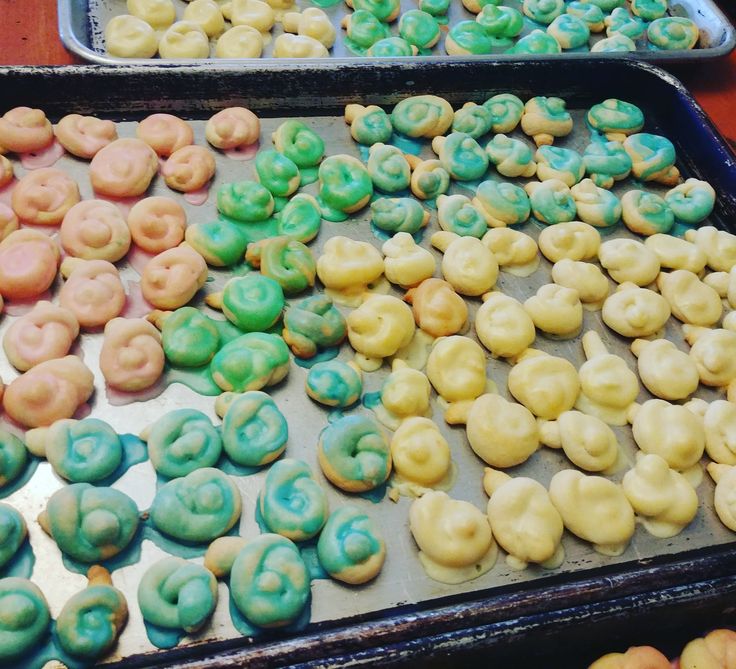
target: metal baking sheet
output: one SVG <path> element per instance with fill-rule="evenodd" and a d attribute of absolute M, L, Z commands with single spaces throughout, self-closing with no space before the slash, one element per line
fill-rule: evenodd
<path fill-rule="evenodd" d="M 697 25 L 700 33 L 699 45 L 693 50 L 653 51 L 647 48 L 646 37 L 637 41 L 637 50 L 634 54 L 607 53 L 602 57 L 625 58 L 629 57 L 652 62 L 667 63 L 694 61 L 725 56 L 736 46 L 736 30 L 713 0 L 669 0 L 669 15 L 691 18 Z M 114 16 L 127 13 L 125 0 L 58 0 L 59 28 L 62 41 L 68 49 L 84 60 L 103 64 L 152 63 L 157 59 L 124 59 L 108 55 L 105 50 L 104 31 L 107 22 Z M 443 26 L 439 43 L 432 48 L 431 55 L 395 59 L 358 57 L 347 48 L 343 40 L 345 32 L 340 26 L 341 19 L 352 11 L 340 0 L 336 5 L 325 8 L 336 29 L 338 39 L 330 52 L 330 60 L 357 60 L 368 66 L 382 60 L 417 67 L 446 60 L 468 60 L 472 61 L 553 58 L 583 60 L 591 57 L 591 52 L 575 50 L 564 52 L 558 56 L 519 56 L 502 53 L 503 49 L 487 56 L 451 57 L 446 54 L 444 44 L 447 26 Z M 232 63 L 251 68 L 266 67 L 276 69 L 282 69 L 284 59 L 272 58 L 273 39 L 264 47 L 263 57 L 256 59 L 210 59 L 170 61 L 185 64 L 219 65 L 223 63 Z M 467 11 L 458 0 L 452 0 L 448 14 L 450 26 L 462 20 L 474 19 L 475 15 Z M 416 8 L 416 0 L 401 0 L 401 13 Z M 522 36 L 541 26 L 525 18 Z M 174 0 L 180 19 L 187 4 L 186 0 Z M 301 9 L 312 6 L 311 0 L 296 0 L 296 6 Z M 272 31 L 273 38 L 277 37 L 283 30 L 280 23 L 276 23 Z M 521 0 L 509 0 L 503 4 L 521 9 Z M 606 33 L 600 33 L 591 37 L 591 43 L 600 40 Z M 391 24 L 391 34 L 398 35 L 397 21 Z M 309 59 L 314 66 L 326 59 Z M 214 54 L 214 40 L 210 51 Z"/>
<path fill-rule="evenodd" d="M 305 370 L 292 363 L 288 380 L 270 391 L 287 418 L 291 434 L 286 455 L 307 460 L 328 494 L 332 509 L 348 500 L 361 506 L 385 528 L 388 561 L 377 579 L 366 586 L 350 588 L 328 580 L 313 581 L 310 623 L 303 631 L 243 639 L 230 624 L 226 584 L 220 584 L 220 602 L 211 624 L 172 651 L 157 651 L 147 639 L 134 592 L 148 563 L 164 553 L 145 540 L 140 562 L 113 572 L 113 582 L 126 593 L 132 615 L 115 653 L 105 660 L 127 666 L 188 661 L 196 665 L 216 653 L 228 652 L 217 661 L 224 666 L 240 666 L 243 662 L 284 663 L 297 651 L 300 663 L 332 657 L 337 664 L 357 661 L 355 655 L 378 657 L 393 645 L 436 635 L 451 651 L 472 644 L 493 644 L 500 627 L 522 614 L 557 619 L 570 607 L 588 607 L 589 615 L 606 616 L 616 609 L 615 597 L 662 599 L 651 591 L 674 588 L 693 596 L 703 578 L 736 577 L 734 538 L 712 512 L 713 486 L 707 476 L 699 489 L 701 507 L 695 521 L 675 539 L 655 540 L 639 528 L 626 553 L 616 558 L 603 557 L 568 533 L 563 540 L 567 558 L 559 570 L 547 571 L 535 566 L 521 572 L 510 569 L 501 556 L 492 571 L 473 581 L 451 586 L 432 581 L 423 572 L 408 528 L 407 513 L 410 500 L 372 502 L 336 491 L 322 476 L 315 457 L 318 434 L 327 423 L 327 413 L 308 400 L 303 390 Z M 613 95 L 641 105 L 646 117 L 646 130 L 661 133 L 674 141 L 682 174 L 708 180 L 718 192 L 717 208 L 708 222 L 731 230 L 736 207 L 736 167 L 734 157 L 695 102 L 674 78 L 651 66 L 629 62 L 580 63 L 573 74 L 562 61 L 525 63 L 458 64 L 451 69 L 417 74 L 388 67 L 378 71 L 342 67 L 326 82 L 321 70 L 300 69 L 302 77 L 287 79 L 235 69 L 98 67 L 0 69 L 0 112 L 21 104 L 41 107 L 55 120 L 67 112 L 91 113 L 116 120 L 121 137 L 134 134 L 134 121 L 154 111 L 169 111 L 192 121 L 198 143 L 203 143 L 203 123 L 215 110 L 237 104 L 246 105 L 262 117 L 261 146 L 268 146 L 271 131 L 285 118 L 301 118 L 325 138 L 328 154 L 344 152 L 360 156 L 341 114 L 346 101 L 389 106 L 410 94 L 433 93 L 447 97 L 456 108 L 469 99 L 480 102 L 497 93 L 510 91 L 525 99 L 538 94 L 563 96 L 576 119 L 575 131 L 559 145 L 582 148 L 588 140 L 582 113 L 592 104 Z M 57 547 L 34 521 L 52 492 L 63 485 L 43 462 L 29 483 L 8 498 L 26 517 L 36 561 L 32 578 L 47 595 L 54 618 L 66 600 L 84 585 L 84 577 L 65 570 Z M 168 409 L 195 406 L 214 418 L 214 399 L 200 396 L 180 385 L 171 385 L 155 399 L 123 405 L 110 400 L 97 365 L 101 334 L 83 334 L 81 352 L 96 376 L 91 415 L 106 419 L 117 431 L 137 433 Z M 459 475 L 449 494 L 485 508 L 486 498 L 480 485 L 483 463 L 468 449 L 463 429 L 446 427 L 435 403 L 435 419 L 450 443 Z M 254 177 L 253 165 L 218 156 L 218 170 L 208 202 L 197 208 L 182 201 L 192 222 L 215 218 L 214 194 L 220 183 Z M 135 466 L 116 485 L 132 496 L 143 511 L 151 504 L 156 482 L 149 461 Z M 561 453 L 544 448 L 512 473 L 533 476 L 546 485 L 557 470 L 571 466 Z M 344 234 L 381 245 L 370 231 L 365 210 L 346 223 L 326 223 L 311 247 L 317 254 L 329 235 Z M 258 533 L 253 507 L 266 472 L 236 479 L 245 500 L 240 532 L 247 537 Z M 549 263 L 543 260 L 541 270 L 524 281 L 503 273 L 498 284 L 516 297 L 529 296 L 549 275 Z M 585 329 L 600 329 L 608 346 L 636 367 L 625 341 L 601 327 L 599 314 L 586 312 Z M 580 339 L 560 343 L 539 335 L 534 346 L 582 363 Z M 86 163 L 66 156 L 57 164 L 77 177 L 83 197 L 91 197 Z M 488 358 L 488 374 L 506 397 L 507 363 Z M 628 428 L 615 429 L 630 462 L 635 451 Z M 377 390 L 388 371 L 384 369 L 365 378 L 365 391 Z M 207 293 L 222 285 L 229 273 L 213 270 Z M 682 345 L 679 325 L 670 321 L 666 334 Z M 178 197 L 157 178 L 151 192 Z M 3 359 L 0 375 L 8 383 L 16 374 Z M 124 278 L 135 282 L 136 271 L 122 263 Z M 410 654 L 428 650 L 419 642 L 403 650 Z M 6 316 L 0 323 L 0 337 L 13 319 Z M 434 212 L 424 243 L 437 226 Z M 536 236 L 538 228 L 530 223 L 521 229 Z M 352 350 L 344 344 L 340 358 L 348 359 Z M 703 389 L 698 395 L 711 399 L 716 393 Z"/>

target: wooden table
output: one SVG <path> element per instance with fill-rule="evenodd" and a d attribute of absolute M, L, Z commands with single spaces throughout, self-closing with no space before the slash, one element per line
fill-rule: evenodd
<path fill-rule="evenodd" d="M 81 62 L 64 49 L 58 35 L 56 0 L 0 0 L 0 10 L 3 15 L 0 30 L 0 64 L 64 65 Z M 736 50 L 728 58 L 678 69 L 674 71 L 691 91 L 725 137 L 736 147 L 736 62 Z M 719 0 L 724 12 L 736 23 L 736 8 L 730 0 Z"/>

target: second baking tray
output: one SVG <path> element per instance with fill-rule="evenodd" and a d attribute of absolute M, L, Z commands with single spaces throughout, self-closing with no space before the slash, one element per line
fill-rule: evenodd
<path fill-rule="evenodd" d="M 647 48 L 646 37 L 637 41 L 637 50 L 631 54 L 609 53 L 603 57 L 622 58 L 631 57 L 641 60 L 666 64 L 716 58 L 727 55 L 736 45 L 736 30 L 713 0 L 669 0 L 669 15 L 690 18 L 697 24 L 700 34 L 698 47 L 690 50 L 654 51 Z M 127 12 L 125 0 L 58 0 L 59 28 L 62 41 L 68 49 L 84 60 L 101 64 L 154 63 L 156 59 L 125 59 L 111 56 L 105 51 L 104 30 L 107 22 L 113 17 Z M 368 67 L 379 61 L 392 61 L 405 67 L 418 68 L 448 60 L 467 60 L 471 61 L 555 58 L 579 61 L 591 57 L 590 51 L 570 50 L 556 56 L 519 56 L 502 53 L 503 49 L 496 49 L 497 53 L 485 56 L 448 57 L 443 47 L 447 26 L 443 26 L 439 43 L 431 49 L 431 54 L 404 58 L 374 58 L 358 57 L 346 47 L 344 40 L 345 32 L 340 25 L 341 19 L 352 11 L 341 0 L 325 9 L 336 29 L 337 39 L 328 59 L 310 59 L 310 66 L 321 67 L 326 60 L 357 61 Z M 172 61 L 187 64 L 208 64 L 218 67 L 224 63 L 235 63 L 246 68 L 283 69 L 285 59 L 271 57 L 273 40 L 265 46 L 262 58 L 233 60 L 211 59 Z M 463 7 L 460 0 L 452 0 L 448 14 L 450 27 L 461 20 L 474 20 L 475 16 Z M 417 7 L 417 0 L 401 0 L 401 13 Z M 533 28 L 545 28 L 526 19 L 522 35 L 528 34 Z M 178 19 L 181 19 L 186 0 L 175 0 Z M 308 0 L 296 0 L 296 8 L 303 9 L 315 5 Z M 274 38 L 283 32 L 278 22 L 271 31 Z M 521 9 L 521 0 L 510 0 L 503 3 Z M 397 22 L 393 22 L 391 32 L 398 35 Z M 592 39 L 597 40 L 606 33 L 600 33 Z"/>
<path fill-rule="evenodd" d="M 389 545 L 387 567 L 374 583 L 354 590 L 322 579 L 313 585 L 312 622 L 301 631 L 242 638 L 230 627 L 226 598 L 218 609 L 215 623 L 198 637 L 171 651 L 154 651 L 145 639 L 134 593 L 142 567 L 157 554 L 149 547 L 143 551 L 143 563 L 114 574 L 115 583 L 128 594 L 132 617 L 115 656 L 130 666 L 180 663 L 203 664 L 216 653 L 220 666 L 272 666 L 276 664 L 353 664 L 498 646 L 515 635 L 529 642 L 540 637 L 553 645 L 555 630 L 573 632 L 584 616 L 593 627 L 599 621 L 641 616 L 673 602 L 685 607 L 705 598 L 717 608 L 730 600 L 736 587 L 736 557 L 733 534 L 722 526 L 711 509 L 713 485 L 708 479 L 700 486 L 701 510 L 692 526 L 673 540 L 655 541 L 639 530 L 627 551 L 619 558 L 603 558 L 569 535 L 564 539 L 568 558 L 560 570 L 511 571 L 501 560 L 488 575 L 456 587 L 433 582 L 422 573 L 406 523 L 407 498 L 395 505 L 384 499 L 379 506 L 357 500 L 381 517 Z M 717 207 L 708 222 L 732 230 L 736 207 L 736 169 L 733 156 L 695 102 L 675 79 L 648 65 L 600 60 L 581 64 L 573 71 L 561 62 L 455 64 L 437 71 L 409 71 L 388 66 L 371 69 L 331 65 L 330 78 L 321 70 L 291 65 L 283 77 L 237 69 L 102 67 L 0 69 L 0 111 L 19 105 L 41 107 L 53 120 L 69 112 L 90 113 L 120 121 L 120 134 L 131 135 L 132 123 L 154 111 L 168 111 L 193 121 L 200 143 L 203 120 L 222 107 L 244 104 L 262 116 L 262 143 L 267 145 L 269 133 L 284 118 L 302 118 L 326 138 L 329 153 L 358 151 L 341 116 L 346 102 L 391 106 L 407 95 L 433 93 L 450 99 L 456 109 L 467 100 L 482 101 L 495 93 L 512 92 L 525 99 L 537 94 L 562 96 L 574 114 L 579 133 L 562 143 L 585 141 L 584 110 L 608 97 L 618 97 L 642 106 L 648 129 L 673 139 L 682 173 L 709 181 L 718 192 Z M 285 410 L 293 435 L 287 454 L 305 459 L 317 471 L 314 444 L 327 416 L 307 400 L 300 385 L 304 374 L 293 365 L 288 384 L 274 388 L 274 399 Z M 179 392 L 174 385 L 158 398 L 125 407 L 110 407 L 99 374 L 92 414 L 107 419 L 117 430 L 137 432 L 167 409 L 192 405 L 212 414 L 212 399 Z M 30 536 L 38 558 L 33 578 L 48 595 L 54 615 L 81 580 L 63 569 L 56 546 L 34 525 Z M 479 476 L 483 466 L 466 447 L 462 430 L 443 427 L 463 472 L 451 494 L 484 506 Z M 28 486 L 7 499 L 18 505 L 31 523 L 57 482 L 43 464 Z M 518 471 L 528 470 L 545 483 L 565 462 L 561 455 L 544 449 Z M 313 246 L 318 250 L 330 234 L 350 234 L 379 244 L 367 228 L 364 212 L 358 224 L 326 224 Z M 249 536 L 254 532 L 253 503 L 264 473 L 260 473 L 240 480 L 246 503 L 241 529 Z M 581 362 L 579 342 L 553 342 L 541 337 L 537 346 Z M 218 163 L 218 183 L 251 175 L 251 165 Z M 151 472 L 119 484 L 150 500 Z M 489 373 L 505 395 L 505 363 L 489 361 Z M 202 208 L 190 208 L 190 222 L 214 218 L 212 200 Z M 87 336 L 83 346 L 90 364 L 95 365 L 95 337 Z M 323 482 L 334 503 L 345 502 L 346 496 Z M 607 339 L 616 352 L 624 351 L 624 343 L 609 334 Z M 367 390 L 377 389 L 381 373 L 366 380 Z M 504 289 L 525 283 L 501 278 Z M 86 168 L 65 157 L 70 170 Z M 227 273 L 213 272 L 216 286 Z M 597 316 L 587 315 L 586 324 L 600 323 Z M 89 185 L 80 180 L 84 196 L 89 197 Z M 536 235 L 533 224 L 522 229 Z M 158 183 L 155 193 L 168 193 Z"/>

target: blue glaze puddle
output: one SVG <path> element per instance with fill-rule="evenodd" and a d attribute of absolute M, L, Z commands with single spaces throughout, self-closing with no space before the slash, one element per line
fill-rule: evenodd
<path fill-rule="evenodd" d="M 341 409 L 337 408 L 330 410 L 327 417 L 328 423 L 332 424 L 333 423 L 339 420 L 345 416 L 345 412 Z"/>
<path fill-rule="evenodd" d="M 288 198 L 274 195 L 273 197 L 274 201 L 274 212 L 279 213 L 285 206 L 289 200 Z"/>
<path fill-rule="evenodd" d="M 686 224 L 678 220 L 676 220 L 674 225 L 672 229 L 667 233 L 677 237 L 684 237 L 685 233 L 689 230 L 695 229 L 699 226 Z"/>
<path fill-rule="evenodd" d="M 104 486 L 109 487 L 125 474 L 132 466 L 148 460 L 147 444 L 137 436 L 132 434 L 123 434 L 118 435 L 122 445 L 122 458 L 120 463 L 116 469 L 106 478 L 93 482 L 97 486 Z"/>
<path fill-rule="evenodd" d="M 15 577 L 30 579 L 32 574 L 35 562 L 35 558 L 30 541 L 26 538 L 14 555 L 0 570 L 0 578 Z"/>
<path fill-rule="evenodd" d="M 267 524 L 262 514 L 260 506 L 260 493 L 255 504 L 255 520 L 262 534 L 267 534 L 273 532 Z"/>
<path fill-rule="evenodd" d="M 308 185 L 317 181 L 318 177 L 318 167 L 314 166 L 309 167 L 300 167 L 300 179 L 301 177 L 300 185 L 304 186 Z"/>
<path fill-rule="evenodd" d="M 386 241 L 394 237 L 394 236 L 398 231 L 394 232 L 386 231 L 378 227 L 372 222 L 370 224 L 370 228 L 374 236 L 381 241 Z M 426 226 L 413 233 L 410 233 L 412 237 L 417 244 L 420 244 L 424 237 Z"/>
<path fill-rule="evenodd" d="M 293 360 L 297 366 L 307 369 L 311 369 L 317 363 L 331 360 L 337 357 L 340 350 L 339 345 L 334 347 L 330 347 L 320 350 L 316 355 L 311 358 L 305 359 L 297 356 L 293 356 Z"/>
<path fill-rule="evenodd" d="M 375 489 L 360 493 L 356 495 L 371 502 L 375 504 L 380 503 L 385 496 L 387 488 L 387 483 L 385 482 Z"/>
<path fill-rule="evenodd" d="M 56 623 L 52 620 L 50 631 L 28 652 L 19 657 L 0 663 L 0 667 L 11 669 L 40 669 L 47 663 L 55 660 L 63 663 L 69 669 L 84 669 L 95 664 L 94 660 L 81 660 L 70 655 L 64 651 L 59 642 L 56 632 Z"/>
<path fill-rule="evenodd" d="M 397 133 L 393 133 L 389 141 L 390 144 L 398 148 L 405 153 L 417 156 L 421 153 L 424 144 L 418 139 L 408 137 Z"/>
<path fill-rule="evenodd" d="M 198 543 L 192 543 L 173 539 L 162 533 L 157 529 L 149 519 L 143 523 L 143 538 L 151 541 L 157 546 L 169 554 L 186 559 L 201 557 L 205 554 L 210 542 Z M 233 528 L 222 536 L 239 536 L 239 523 L 236 522 Z"/>
<path fill-rule="evenodd" d="M 255 467 L 243 465 L 234 462 L 227 457 L 223 450 L 223 454 L 216 464 L 216 467 L 227 474 L 239 476 L 249 476 L 259 471 L 263 467 Z"/>
<path fill-rule="evenodd" d="M 144 620 L 144 625 L 148 639 L 155 646 L 161 649 L 169 649 L 177 646 L 187 633 L 183 630 L 164 628 Z"/>
<path fill-rule="evenodd" d="M 40 461 L 40 459 L 34 456 L 29 453 L 25 468 L 18 477 L 0 489 L 0 499 L 6 498 L 24 486 L 33 476 Z"/>
<path fill-rule="evenodd" d="M 362 403 L 365 408 L 372 410 L 381 404 L 381 391 L 375 391 L 373 392 L 365 393 L 362 398 Z"/>
<path fill-rule="evenodd" d="M 242 236 L 248 243 L 254 242 L 278 235 L 278 221 L 274 218 L 269 218 L 263 221 L 243 223 L 245 222 L 234 222 Z"/>
<path fill-rule="evenodd" d="M 322 218 L 328 221 L 335 222 L 342 222 L 348 219 L 348 214 L 331 207 L 324 202 L 320 196 L 318 196 L 317 200 L 320 207 Z"/>
<path fill-rule="evenodd" d="M 355 55 L 360 56 L 366 56 L 367 52 L 367 49 L 361 46 L 350 38 L 346 36 L 343 39 L 343 43 L 348 50 Z"/>
<path fill-rule="evenodd" d="M 242 262 L 229 268 L 230 273 L 232 277 L 241 277 L 246 275 L 254 271 L 252 267 L 246 262 Z"/>
<path fill-rule="evenodd" d="M 367 162 L 369 155 L 370 147 L 362 144 L 358 144 L 358 148 L 360 157 L 363 162 Z"/>
<path fill-rule="evenodd" d="M 88 563 L 79 561 L 63 553 L 62 554 L 62 561 L 66 569 L 73 572 L 86 575 L 90 567 L 94 564 L 98 564 L 106 568 L 111 573 L 118 569 L 138 563 L 141 555 L 141 543 L 143 538 L 147 538 L 144 531 L 145 521 L 141 520 L 138 528 L 129 545 L 122 551 L 113 557 L 103 561 L 95 561 Z"/>
<path fill-rule="evenodd" d="M 229 607 L 230 615 L 233 625 L 243 636 L 250 637 L 264 637 L 273 634 L 278 634 L 282 631 L 289 633 L 297 632 L 305 628 L 309 622 L 311 615 L 311 593 L 307 600 L 303 610 L 297 619 L 288 625 L 271 630 L 263 629 L 256 626 L 245 617 L 238 608 L 230 591 L 229 602 Z"/>
<path fill-rule="evenodd" d="M 585 125 L 588 130 L 590 137 L 591 143 L 600 143 L 604 144 L 609 141 L 604 134 L 600 132 L 591 125 L 586 114 L 585 119 Z"/>
<path fill-rule="evenodd" d="M 208 365 L 197 368 L 190 368 L 176 367 L 172 366 L 167 363 L 165 371 L 165 380 L 168 385 L 175 383 L 179 383 L 188 387 L 199 395 L 210 396 L 215 396 L 220 395 L 223 391 L 217 385 L 212 378 Z"/>
<path fill-rule="evenodd" d="M 221 341 L 223 346 L 244 333 L 229 321 L 210 318 L 210 320 L 214 325 L 217 331 Z M 250 272 L 250 267 L 248 265 L 249 270 Z"/>
<path fill-rule="evenodd" d="M 317 539 L 316 537 L 306 541 L 298 543 L 300 554 L 307 568 L 311 580 L 328 579 L 329 576 L 319 561 L 317 551 Z"/>

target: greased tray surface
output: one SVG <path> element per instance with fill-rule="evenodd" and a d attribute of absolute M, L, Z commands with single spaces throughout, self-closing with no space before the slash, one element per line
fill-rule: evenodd
<path fill-rule="evenodd" d="M 302 645 L 319 658 L 331 647 L 318 636 L 337 627 L 336 636 L 370 645 L 397 633 L 405 638 L 427 634 L 441 624 L 457 631 L 454 643 L 463 643 L 463 630 L 486 620 L 511 618 L 521 611 L 546 611 L 593 603 L 604 613 L 613 595 L 637 595 L 665 586 L 681 587 L 704 578 L 735 575 L 733 534 L 720 523 L 712 509 L 713 484 L 707 476 L 699 488 L 701 506 L 697 518 L 679 537 L 657 541 L 639 528 L 626 552 L 617 558 L 603 557 L 568 533 L 564 539 L 566 561 L 554 572 L 532 567 L 520 572 L 509 568 L 501 556 L 492 571 L 470 582 L 449 586 L 428 579 L 420 565 L 406 519 L 410 500 L 372 502 L 336 491 L 322 476 L 316 460 L 316 442 L 328 416 L 303 393 L 305 370 L 292 363 L 287 380 L 269 391 L 289 422 L 288 456 L 307 460 L 335 508 L 349 499 L 379 521 L 387 542 L 387 560 L 380 577 L 366 586 L 350 588 L 329 580 L 312 581 L 311 622 L 305 630 L 244 640 L 229 623 L 227 584 L 220 584 L 220 601 L 211 625 L 173 651 L 158 651 L 147 640 L 135 594 L 142 572 L 163 550 L 144 540 L 140 562 L 114 571 L 113 581 L 127 596 L 132 616 L 111 661 L 132 657 L 136 663 L 171 663 L 183 653 L 193 658 L 235 646 L 243 646 L 232 667 L 252 655 L 294 651 Z M 646 130 L 663 134 L 675 142 L 681 173 L 709 180 L 718 193 L 717 208 L 708 222 L 728 229 L 736 208 L 736 168 L 733 157 L 696 104 L 676 80 L 648 65 L 599 61 L 581 64 L 574 75 L 562 63 L 490 64 L 481 67 L 459 64 L 449 71 L 418 76 L 389 70 L 360 78 L 348 68 L 336 72 L 331 84 L 316 91 L 322 72 L 306 70 L 291 92 L 272 76 L 227 69 L 212 72 L 196 68 L 12 68 L 0 69 L 0 112 L 21 104 L 44 108 L 53 120 L 68 112 L 94 113 L 117 121 L 120 136 L 132 136 L 135 121 L 154 111 L 170 111 L 193 121 L 197 143 L 204 144 L 203 123 L 215 109 L 243 103 L 262 116 L 261 147 L 269 146 L 270 133 L 284 118 L 302 118 L 326 140 L 326 153 L 360 154 L 340 113 L 345 101 L 390 105 L 413 93 L 433 93 L 447 97 L 456 108 L 469 99 L 479 102 L 496 93 L 512 92 L 525 99 L 535 94 L 557 94 L 566 99 L 576 121 L 574 134 L 558 143 L 581 150 L 589 140 L 582 113 L 592 104 L 613 95 L 640 105 L 646 115 Z M 6 499 L 26 517 L 36 561 L 32 578 L 47 595 L 54 618 L 67 599 L 84 586 L 85 578 L 64 569 L 58 549 L 34 521 L 50 495 L 62 485 L 46 463 L 41 463 L 29 483 Z M 200 396 L 180 385 L 172 385 L 154 399 L 118 406 L 119 400 L 110 401 L 97 363 L 102 335 L 86 334 L 81 337 L 82 356 L 96 375 L 91 415 L 107 420 L 117 431 L 137 433 L 169 409 L 194 406 L 214 418 L 214 398 Z M 449 494 L 485 509 L 486 499 L 481 487 L 482 463 L 468 448 L 463 429 L 445 426 L 440 409 L 433 399 L 434 418 L 451 445 L 458 476 Z M 253 165 L 218 156 L 218 170 L 208 202 L 199 208 L 186 204 L 157 178 L 152 192 L 177 197 L 187 209 L 190 223 L 215 218 L 214 195 L 220 183 L 254 177 Z M 155 489 L 155 477 L 149 461 L 136 466 L 114 485 L 133 497 L 141 510 L 149 508 Z M 560 452 L 542 449 L 512 473 L 532 476 L 546 485 L 556 471 L 571 466 Z M 317 255 L 328 236 L 342 233 L 381 246 L 369 229 L 367 209 L 342 224 L 325 223 L 311 248 Z M 245 503 L 239 531 L 246 537 L 259 533 L 254 516 L 255 501 L 266 471 L 236 479 Z M 501 273 L 499 287 L 519 299 L 528 296 L 548 280 L 550 264 L 543 259 L 541 269 L 526 280 Z M 607 345 L 636 368 L 626 342 L 601 326 L 599 313 L 586 312 L 584 329 L 599 329 Z M 534 346 L 582 364 L 580 339 L 558 342 L 539 335 Z M 88 163 L 65 156 L 57 165 L 77 177 L 83 197 L 93 197 L 86 175 Z M 488 358 L 488 374 L 505 397 L 508 363 Z M 629 428 L 615 428 L 629 463 L 635 451 Z M 365 376 L 364 391 L 378 390 L 388 371 L 384 369 Z M 215 291 L 228 277 L 227 271 L 212 271 L 206 292 Z M 684 347 L 679 325 L 671 320 L 666 335 Z M 8 383 L 17 373 L 2 359 L 0 376 Z M 136 272 L 122 263 L 123 278 L 135 282 Z M 437 227 L 435 211 L 422 244 Z M 1 336 L 14 318 L 5 316 L 0 323 Z M 529 223 L 521 229 L 535 236 L 540 228 Z M 352 350 L 344 343 L 339 358 L 348 360 Z M 698 395 L 712 400 L 717 393 L 703 390 Z M 395 627 L 392 633 L 380 627 L 385 621 Z M 472 315 L 480 301 L 470 301 Z M 621 227 L 613 235 L 629 234 Z M 425 144 L 422 155 L 432 154 Z"/>
<path fill-rule="evenodd" d="M 736 45 L 736 30 L 713 0 L 670 0 L 668 15 L 691 18 L 698 26 L 700 34 L 698 46 L 693 50 L 654 51 L 647 48 L 646 36 L 637 41 L 637 50 L 631 54 L 609 53 L 603 57 L 624 58 L 630 57 L 651 62 L 666 63 L 695 61 L 726 56 Z M 59 26 L 62 41 L 68 49 L 84 60 L 101 64 L 144 63 L 156 63 L 157 59 L 125 59 L 108 55 L 105 49 L 104 30 L 107 23 L 114 16 L 127 13 L 125 0 L 58 0 Z M 431 54 L 405 58 L 378 58 L 357 56 L 347 48 L 344 42 L 345 30 L 340 27 L 341 19 L 352 11 L 341 1 L 330 7 L 324 8 L 336 29 L 337 41 L 330 51 L 330 59 L 308 59 L 311 65 L 316 66 L 326 60 L 340 59 L 357 60 L 366 66 L 381 61 L 388 61 L 406 67 L 420 67 L 446 60 L 498 60 L 548 58 L 557 58 L 578 60 L 591 58 L 590 52 L 577 50 L 566 51 L 556 56 L 523 56 L 504 54 L 503 47 L 486 56 L 451 57 L 446 54 L 444 43 L 447 26 L 442 26 L 440 41 L 431 50 Z M 263 57 L 255 59 L 209 59 L 170 61 L 185 64 L 197 64 L 217 67 L 224 63 L 231 64 L 236 63 L 242 67 L 282 69 L 284 59 L 272 57 L 273 38 L 264 48 Z M 462 20 L 474 20 L 475 16 L 463 7 L 460 0 L 453 0 L 448 13 L 449 27 Z M 401 13 L 417 8 L 417 0 L 401 0 Z M 522 36 L 543 25 L 534 23 L 525 17 Z M 182 17 L 187 0 L 174 0 L 178 20 Z M 314 6 L 310 0 L 295 0 L 298 10 Z M 284 31 L 278 21 L 270 33 L 274 39 Z M 508 0 L 502 4 L 521 9 L 521 0 Z M 391 24 L 392 35 L 398 35 L 398 21 Z M 599 33 L 591 38 L 592 43 L 604 37 L 605 33 Z M 211 53 L 215 53 L 213 39 Z"/>

